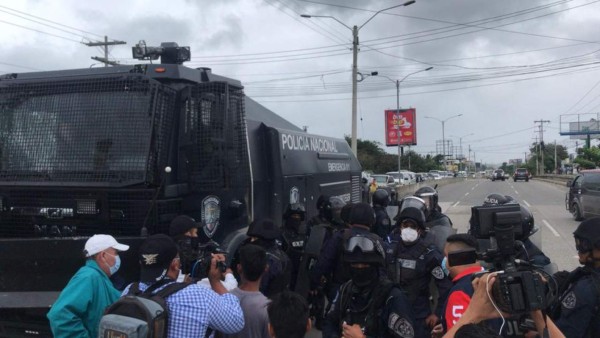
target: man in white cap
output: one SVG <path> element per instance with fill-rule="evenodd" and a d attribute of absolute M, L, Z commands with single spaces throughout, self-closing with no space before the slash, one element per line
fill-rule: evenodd
<path fill-rule="evenodd" d="M 119 252 L 128 250 L 129 246 L 119 243 L 111 235 L 94 235 L 85 243 L 84 254 L 87 259 L 85 264 L 71 279 L 47 314 L 54 337 L 87 337 L 94 338 L 98 336 L 98 328 L 101 317 L 106 307 L 119 299 L 120 293 L 113 285 L 109 277 L 116 273 L 120 266 Z"/>

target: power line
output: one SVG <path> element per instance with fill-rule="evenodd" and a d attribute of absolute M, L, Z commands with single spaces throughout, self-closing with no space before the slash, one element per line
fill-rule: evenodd
<path fill-rule="evenodd" d="M 27 13 L 5 6 L 0 5 L 0 8 L 3 8 L 28 16 L 44 21 L 60 26 L 74 30 L 99 37 L 103 37 L 104 36 L 95 33 L 84 30 L 70 26 L 66 25 L 53 21 Z"/>

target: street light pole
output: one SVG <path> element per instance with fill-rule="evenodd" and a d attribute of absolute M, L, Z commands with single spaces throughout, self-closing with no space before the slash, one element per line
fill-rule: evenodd
<path fill-rule="evenodd" d="M 445 132 L 445 122 L 453 118 L 454 118 L 464 115 L 462 114 L 458 114 L 447 118 L 443 120 L 438 119 L 438 118 L 426 116 L 423 118 L 427 118 L 436 120 L 442 123 L 442 133 L 443 153 L 443 166 L 445 171 L 447 168 L 446 161 Z"/>
<path fill-rule="evenodd" d="M 378 76 L 388 79 L 396 84 L 397 97 L 396 114 L 400 115 L 399 95 L 400 97 L 400 85 L 404 80 L 410 76 L 415 74 L 433 69 L 433 67 L 428 67 L 428 68 L 413 72 L 406 75 L 400 80 L 394 80 L 387 76 L 383 75 Z M 401 134 L 400 126 L 398 123 L 397 128 L 397 136 L 398 158 L 398 172 L 400 172 L 401 168 L 402 147 L 400 142 Z"/>
<path fill-rule="evenodd" d="M 357 81 L 357 60 L 359 40 L 358 35 L 359 30 L 369 22 L 377 15 L 382 12 L 395 8 L 410 5 L 416 2 L 414 0 L 410 0 L 402 4 L 383 9 L 376 12 L 360 26 L 354 26 L 351 28 L 338 19 L 332 16 L 311 15 L 301 14 L 300 16 L 304 18 L 314 18 L 312 17 L 330 18 L 336 21 L 352 31 L 353 38 L 352 42 L 353 46 L 352 81 L 352 126 L 351 145 L 352 151 L 356 157 L 357 155 Z"/>

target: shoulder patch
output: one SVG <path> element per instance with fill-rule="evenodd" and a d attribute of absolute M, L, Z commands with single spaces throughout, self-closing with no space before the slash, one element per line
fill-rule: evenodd
<path fill-rule="evenodd" d="M 572 291 L 570 291 L 565 297 L 562 302 L 562 306 L 563 306 L 567 309 L 574 309 L 576 305 L 576 297 L 574 292 Z"/>
<path fill-rule="evenodd" d="M 399 336 L 403 338 L 414 338 L 414 330 L 412 326 L 409 321 L 395 313 L 391 313 L 388 320 L 388 328 L 393 332 Z"/>
<path fill-rule="evenodd" d="M 435 279 L 441 280 L 445 278 L 445 275 L 442 268 L 440 266 L 436 266 L 431 272 L 431 273 Z"/>

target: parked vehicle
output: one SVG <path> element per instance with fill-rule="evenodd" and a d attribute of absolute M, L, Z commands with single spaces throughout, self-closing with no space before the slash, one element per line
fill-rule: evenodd
<path fill-rule="evenodd" d="M 392 172 L 388 172 L 385 174 L 393 177 L 396 184 L 399 185 L 404 185 L 409 184 L 408 179 L 401 171 L 400 173 L 397 171 L 390 171 Z"/>
<path fill-rule="evenodd" d="M 586 218 L 597 216 L 600 216 L 600 169 L 595 169 L 593 170 L 582 170 L 574 179 L 567 182 L 568 191 L 565 198 L 565 205 L 567 210 L 571 212 L 575 220 L 580 221 Z"/>
<path fill-rule="evenodd" d="M 246 96 L 240 81 L 213 74 L 209 68 L 188 68 L 181 64 L 189 58 L 189 48 L 164 43 L 160 48 L 140 46 L 133 48 L 145 59 L 162 57 L 161 63 L 27 73 L 13 73 L 0 76 L 0 167 L 0 249 L 0 337 L 51 336 L 45 315 L 59 293 L 83 262 L 81 255 L 87 237 L 99 233 L 113 235 L 120 242 L 130 245 L 130 250 L 121 253 L 122 267 L 113 279 L 123 284 L 139 278 L 138 248 L 147 234 L 168 233 L 169 222 L 179 214 L 186 214 L 202 222 L 201 241 L 216 240 L 226 252 L 233 253 L 244 238 L 248 223 L 261 217 L 280 221 L 289 203 L 305 203 L 306 215 L 317 214 L 315 202 L 321 194 L 340 197 L 347 202 L 360 202 L 361 166 L 345 140 L 308 134 Z"/>

